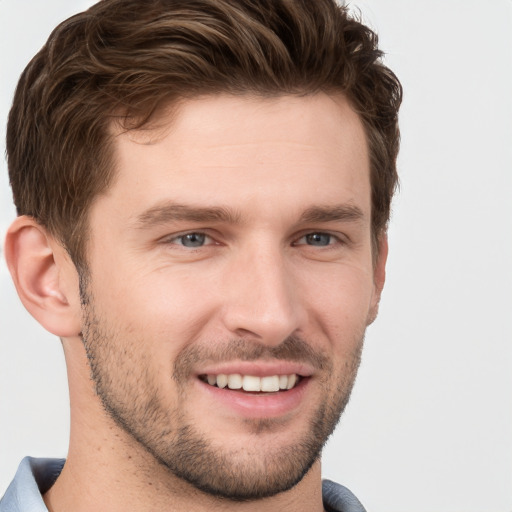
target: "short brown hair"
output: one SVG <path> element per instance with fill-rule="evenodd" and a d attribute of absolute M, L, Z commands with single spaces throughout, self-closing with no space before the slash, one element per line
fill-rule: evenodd
<path fill-rule="evenodd" d="M 64 244 L 78 268 L 86 268 L 87 213 L 94 198 L 108 187 L 114 175 L 109 127 L 115 118 L 128 128 L 143 126 L 162 105 L 183 99 L 222 92 L 238 95 L 246 93 L 267 96 L 288 94 L 343 93 L 361 118 L 368 138 L 372 192 L 372 230 L 374 241 L 386 228 L 389 217 L 391 200 L 397 184 L 396 161 L 399 144 L 398 113 L 402 92 L 399 80 L 382 62 L 376 34 L 349 14 L 346 7 L 337 5 L 333 0 L 104 0 L 87 10 L 70 18 L 58 26 L 21 75 L 9 117 L 7 133 L 7 150 L 10 179 L 18 214 L 32 216 Z"/>

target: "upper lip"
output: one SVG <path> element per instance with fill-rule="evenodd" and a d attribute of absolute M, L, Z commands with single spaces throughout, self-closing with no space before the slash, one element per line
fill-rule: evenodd
<path fill-rule="evenodd" d="M 305 363 L 286 361 L 233 361 L 231 362 L 220 363 L 202 367 L 197 373 L 197 375 L 216 375 L 223 374 L 227 375 L 234 374 L 248 375 L 260 377 L 279 375 L 285 375 L 296 374 L 305 377 L 309 377 L 313 375 L 314 371 L 312 366 Z"/>

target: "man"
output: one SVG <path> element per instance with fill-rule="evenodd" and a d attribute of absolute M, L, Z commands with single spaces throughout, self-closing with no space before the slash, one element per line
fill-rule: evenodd
<path fill-rule="evenodd" d="M 9 118 L 7 140 L 9 172 L 18 214 L 6 237 L 6 258 L 22 303 L 43 326 L 62 340 L 68 369 L 71 407 L 71 435 L 67 461 L 25 459 L 0 505 L 0 511 L 234 510 L 355 511 L 365 510 L 348 490 L 334 483 L 321 481 L 320 453 L 347 403 L 359 364 L 365 328 L 375 319 L 384 282 L 387 251 L 386 228 L 395 185 L 398 138 L 397 113 L 401 98 L 400 83 L 381 62 L 375 35 L 331 1 L 182 0 L 106 0 L 60 24 L 21 76 Z"/>

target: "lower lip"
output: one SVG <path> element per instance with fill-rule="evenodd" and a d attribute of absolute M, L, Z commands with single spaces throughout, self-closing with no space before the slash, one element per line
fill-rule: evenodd
<path fill-rule="evenodd" d="M 304 395 L 309 384 L 310 378 L 302 378 L 296 387 L 290 390 L 266 394 L 246 393 L 240 390 L 230 390 L 227 388 L 219 388 L 205 383 L 197 378 L 198 383 L 205 392 L 209 394 L 209 397 L 219 403 L 224 407 L 233 411 L 239 416 L 247 418 L 278 418 L 290 413 L 298 409 L 303 400 Z"/>

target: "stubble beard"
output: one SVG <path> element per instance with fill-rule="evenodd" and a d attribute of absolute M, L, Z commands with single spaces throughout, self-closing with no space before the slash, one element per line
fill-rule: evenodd
<path fill-rule="evenodd" d="M 166 406 L 150 365 L 150 359 L 140 347 L 145 345 L 140 340 L 123 338 L 95 313 L 92 298 L 81 286 L 82 306 L 84 317 L 83 340 L 96 393 L 109 417 L 156 461 L 169 472 L 204 493 L 233 501 L 246 501 L 266 498 L 288 490 L 300 482 L 320 456 L 323 447 L 335 428 L 348 402 L 360 362 L 364 333 L 363 329 L 350 360 L 346 361 L 343 369 L 334 369 L 330 359 L 313 351 L 308 343 L 295 337 L 286 339 L 281 345 L 272 349 L 243 340 L 234 340 L 228 343 L 220 353 L 206 355 L 203 349 L 191 346 L 185 348 L 175 360 L 173 378 L 177 385 L 177 405 L 173 408 Z M 278 449 L 266 450 L 264 446 L 259 447 L 256 455 L 245 448 L 234 449 L 227 446 L 217 446 L 187 420 L 182 405 L 186 403 L 187 394 L 185 377 L 190 378 L 189 366 L 205 358 L 221 360 L 231 357 L 248 360 L 265 359 L 284 359 L 311 362 L 321 371 L 324 396 L 299 439 Z M 279 427 L 279 419 L 246 420 L 247 430 L 256 436 Z M 333 381 L 332 376 L 336 370 L 339 378 Z"/>

